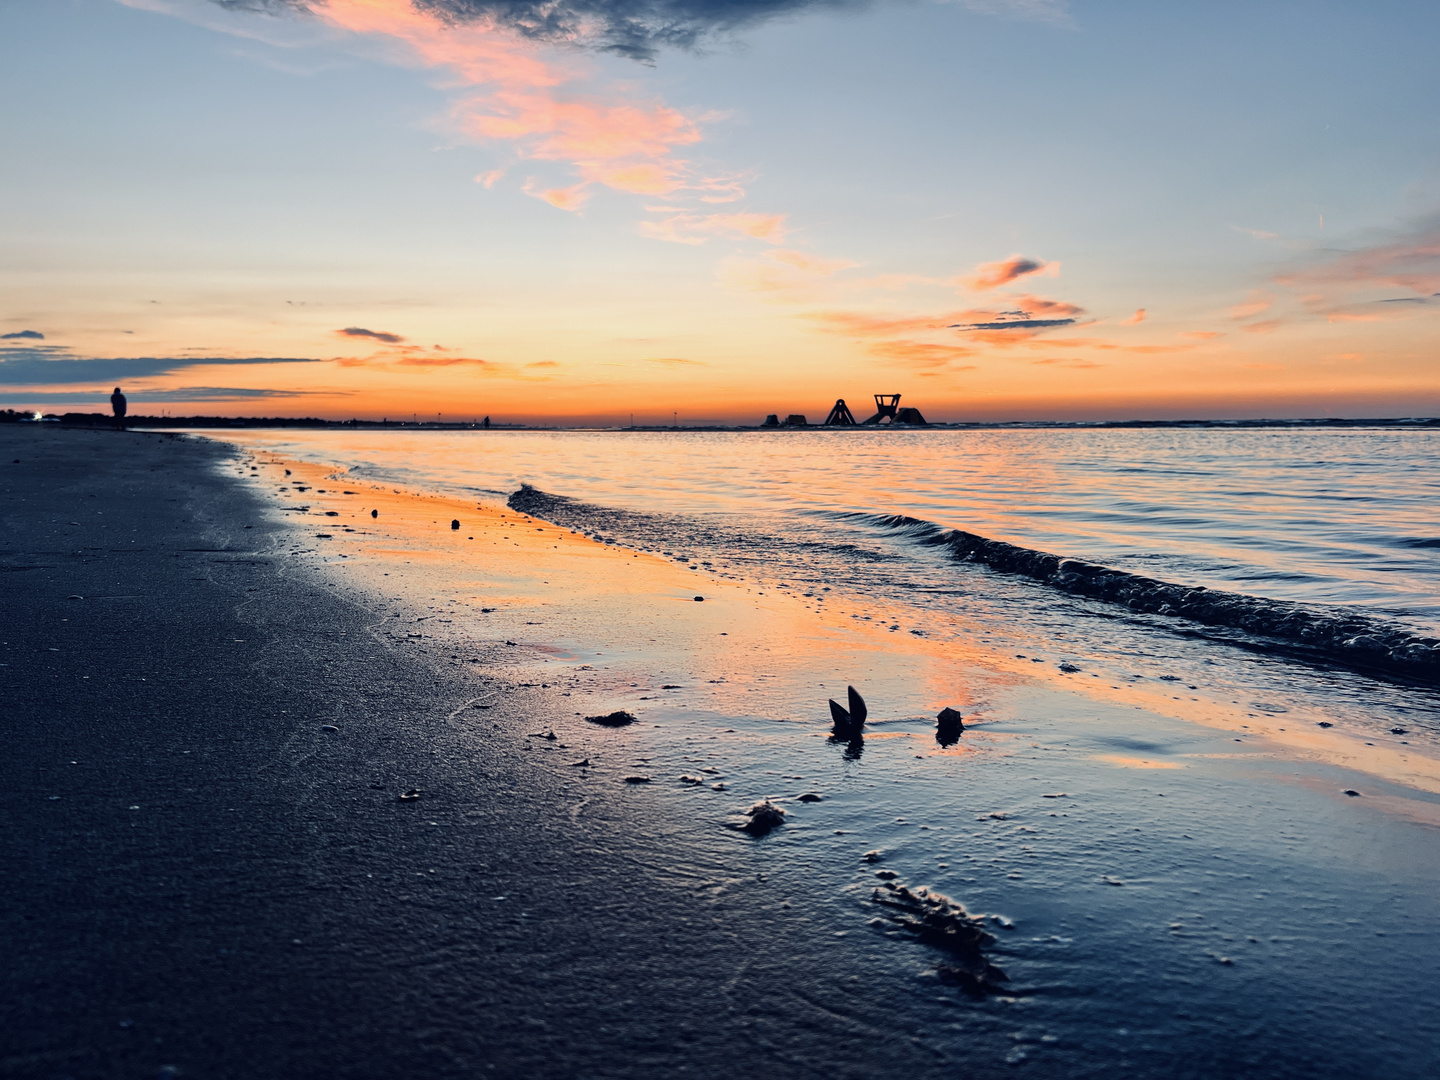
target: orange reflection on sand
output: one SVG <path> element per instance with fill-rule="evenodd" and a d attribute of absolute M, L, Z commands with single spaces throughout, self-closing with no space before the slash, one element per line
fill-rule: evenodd
<path fill-rule="evenodd" d="M 1094 759 L 1125 768 L 1165 770 L 1183 768 L 1180 764 L 1173 762 L 1165 762 L 1142 758 L 1122 755 L 1094 755 Z"/>
<path fill-rule="evenodd" d="M 1440 762 L 1420 748 L 1320 726 L 1320 715 L 1276 714 L 1195 694 L 1169 694 L 1176 684 L 1143 685 L 1054 670 L 976 643 L 980 636 L 959 618 L 946 627 L 946 639 L 890 633 L 885 620 L 852 620 L 848 602 L 838 596 L 822 608 L 799 597 L 692 570 L 658 556 L 605 544 L 502 507 L 410 493 L 345 477 L 344 473 L 304 463 L 263 463 L 259 479 L 324 565 L 369 591 L 384 594 L 412 573 L 428 589 L 453 588 L 462 600 L 431 625 L 411 625 L 397 641 L 508 639 L 532 655 L 554 656 L 555 647 L 604 649 L 648 666 L 659 656 L 676 657 L 694 673 L 694 706 L 826 729 L 825 700 L 854 682 L 872 703 L 869 739 L 918 738 L 930 754 L 965 755 L 976 743 L 999 747 L 981 728 L 991 702 L 1014 690 L 1040 686 L 1069 697 L 1064 710 L 1078 713 L 1089 701 L 1177 719 L 1232 734 L 1238 757 L 1314 762 L 1349 769 L 1432 794 L 1440 794 Z M 914 729 L 947 705 L 964 713 L 971 745 L 942 749 Z M 1103 755 L 1096 759 L 1123 768 L 1172 769 L 1178 764 L 1125 755 Z"/>

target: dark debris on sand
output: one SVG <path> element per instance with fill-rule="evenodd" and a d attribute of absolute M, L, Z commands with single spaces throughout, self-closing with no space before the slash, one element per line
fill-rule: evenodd
<path fill-rule="evenodd" d="M 760 801 L 743 811 L 746 821 L 736 824 L 736 828 L 753 836 L 758 837 L 766 835 L 784 823 L 786 812 L 766 799 Z"/>
<path fill-rule="evenodd" d="M 605 715 L 589 716 L 584 718 L 587 722 L 608 727 L 622 727 L 635 723 L 637 719 L 633 714 L 621 709 Z"/>
<path fill-rule="evenodd" d="M 962 905 L 946 896 L 922 886 L 913 889 L 893 881 L 886 881 L 872 893 L 872 901 L 891 910 L 884 919 L 896 927 L 909 933 L 924 943 L 941 949 L 949 955 L 949 962 L 937 965 L 936 971 L 943 981 L 957 985 L 974 996 L 1003 992 L 1008 976 L 986 958 L 983 951 L 996 943 L 995 937 L 983 929 L 982 920 L 969 914 Z"/>

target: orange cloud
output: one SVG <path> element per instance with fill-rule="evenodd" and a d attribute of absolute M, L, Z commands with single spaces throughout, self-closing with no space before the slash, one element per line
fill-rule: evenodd
<path fill-rule="evenodd" d="M 1278 319 L 1270 319 L 1248 324 L 1243 328 L 1246 332 L 1258 334 L 1269 334 L 1284 324 Z"/>
<path fill-rule="evenodd" d="M 1253 290 L 1245 302 L 1231 307 L 1228 312 L 1230 319 L 1241 320 L 1266 312 L 1274 303 L 1274 297 L 1263 290 Z"/>
<path fill-rule="evenodd" d="M 694 214 L 678 213 L 662 220 L 641 222 L 639 228 L 642 235 L 669 242 L 697 245 L 716 235 L 729 234 L 741 235 L 777 244 L 783 241 L 786 235 L 785 215 L 748 213 L 698 215 Z"/>
<path fill-rule="evenodd" d="M 441 19 L 408 0 L 331 0 L 308 8 L 313 16 L 332 27 L 377 43 L 398 63 L 444 71 L 445 86 L 463 91 L 451 106 L 450 124 L 463 135 L 476 141 L 507 143 L 519 157 L 568 165 L 583 184 L 596 184 L 629 193 L 669 194 L 691 186 L 690 164 L 676 155 L 679 148 L 700 142 L 704 117 L 694 118 L 659 102 L 631 100 L 615 85 L 587 91 L 582 85 L 592 73 L 574 56 L 562 63 L 543 57 L 536 46 L 486 21 L 462 22 Z M 736 181 L 701 177 L 692 182 L 703 200 L 726 201 L 744 195 Z M 582 201 L 575 188 L 556 187 L 537 194 L 561 209 L 574 210 Z M 476 178 L 488 188 L 504 173 L 494 169 Z"/>
<path fill-rule="evenodd" d="M 528 195 L 542 200 L 559 209 L 570 211 L 577 211 L 588 201 L 589 195 L 583 183 L 567 188 L 542 189 L 532 180 L 527 180 L 522 190 Z"/>
<path fill-rule="evenodd" d="M 978 265 L 972 276 L 962 280 L 966 287 L 977 292 L 989 291 L 1027 276 L 1038 274 L 1049 276 L 1059 276 L 1060 263 L 1028 258 L 1017 254 L 1002 261 Z"/>
<path fill-rule="evenodd" d="M 1138 308 L 1132 316 L 1120 321 L 1120 325 L 1137 325 L 1145 321 L 1148 312 L 1143 308 Z"/>
<path fill-rule="evenodd" d="M 789 265 L 807 274 L 829 276 L 839 271 L 859 265 L 846 259 L 827 259 L 790 249 L 779 249 L 765 253 L 771 260 Z"/>
<path fill-rule="evenodd" d="M 1304 291 L 1301 300 L 1315 314 L 1325 314 L 1330 322 L 1366 322 L 1406 316 L 1408 308 L 1421 306 L 1440 295 L 1440 217 L 1431 217 L 1385 243 L 1330 256 L 1327 261 L 1277 275 L 1277 283 Z M 1379 301 L 1374 312 L 1342 312 L 1337 309 L 1353 302 Z M 1407 289 L 1409 296 L 1375 296 L 1376 292 L 1393 292 Z"/>

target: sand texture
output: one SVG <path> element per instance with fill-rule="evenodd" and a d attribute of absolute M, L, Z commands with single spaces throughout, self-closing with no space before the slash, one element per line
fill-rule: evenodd
<path fill-rule="evenodd" d="M 369 631 L 370 614 L 286 568 L 273 552 L 278 532 L 246 493 L 218 477 L 219 448 L 170 436 L 3 429 L 3 757 L 0 761 L 0 862 L 8 882 L 0 923 L 0 1075 L 18 1077 L 732 1076 L 746 1071 L 791 1076 L 939 1075 L 942 1057 L 886 1022 L 885 987 L 867 988 L 845 953 L 752 875 L 691 860 L 633 789 L 595 789 L 581 811 L 559 792 L 567 774 L 525 761 L 539 695 L 492 684 L 483 732 L 451 717 L 476 697 L 474 684 L 403 656 Z"/>
<path fill-rule="evenodd" d="M 203 438 L 1 427 L 1 862 L 9 886 L 0 919 L 0 1076 L 31 1077 L 880 1077 L 1432 1077 L 1440 1065 L 1433 971 L 1440 969 L 1440 747 L 1422 690 L 1394 709 L 1366 676 L 1270 662 L 1156 626 L 1125 655 L 1068 661 L 1084 622 L 1060 598 L 1049 622 L 978 593 L 911 634 L 893 606 L 837 576 L 778 582 L 688 558 L 678 544 L 645 550 L 599 519 L 505 503 L 505 493 L 413 490 L 348 464 L 341 441 L 290 461 L 259 435 Z M 865 722 L 837 737 L 830 699 L 854 716 L 850 685 L 864 696 Z M 1309 690 L 1336 687 L 1334 709 Z M 964 724 L 936 728 L 945 708 Z"/>

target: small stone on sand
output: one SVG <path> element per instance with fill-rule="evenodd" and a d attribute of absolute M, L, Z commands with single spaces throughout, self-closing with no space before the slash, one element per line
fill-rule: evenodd
<path fill-rule="evenodd" d="M 626 711 L 618 710 L 609 714 L 598 716 L 591 716 L 585 717 L 586 722 L 609 727 L 622 727 L 636 722 L 636 717 Z"/>
<path fill-rule="evenodd" d="M 766 800 L 761 800 L 743 812 L 749 821 L 739 827 L 752 836 L 763 836 L 784 823 L 785 811 Z"/>

